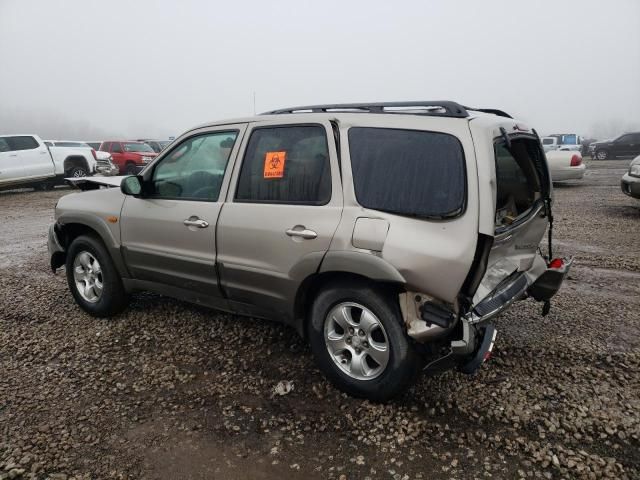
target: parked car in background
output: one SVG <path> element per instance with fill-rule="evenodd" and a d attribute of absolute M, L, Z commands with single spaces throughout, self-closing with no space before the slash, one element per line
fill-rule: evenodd
<path fill-rule="evenodd" d="M 544 151 L 547 152 L 558 149 L 559 144 L 559 140 L 557 137 L 553 136 L 548 136 L 546 137 L 542 137 L 541 141 L 543 146 Z"/>
<path fill-rule="evenodd" d="M 115 175 L 119 174 L 119 170 L 112 162 L 112 157 L 110 153 L 97 150 L 89 144 L 85 142 L 75 141 L 45 140 L 45 143 L 50 147 L 64 147 L 85 149 L 90 148 L 92 149 L 92 153 L 96 159 L 96 173 L 109 176 Z"/>
<path fill-rule="evenodd" d="M 110 153 L 114 164 L 118 167 L 120 174 L 132 175 L 136 174 L 156 157 L 157 155 L 150 146 L 143 142 L 133 141 L 104 141 L 101 145 L 99 150 Z"/>
<path fill-rule="evenodd" d="M 582 179 L 586 171 L 586 166 L 583 162 L 582 154 L 577 151 L 557 150 L 546 152 L 547 162 L 550 170 L 551 178 L 553 182 Z"/>
<path fill-rule="evenodd" d="M 96 173 L 97 162 L 88 146 L 84 148 L 56 146 L 48 147 L 38 135 L 0 135 L 0 188 L 31 187 L 47 189 L 61 183 L 64 177 L 82 177 Z"/>
<path fill-rule="evenodd" d="M 582 152 L 582 147 L 583 137 L 574 133 L 570 133 L 566 134 L 552 134 L 548 136 L 557 139 L 556 148 L 557 150 L 575 151 Z"/>
<path fill-rule="evenodd" d="M 147 144 L 152 148 L 154 152 L 159 153 L 167 146 L 172 142 L 169 140 L 158 140 L 144 139 L 140 139 L 137 141 L 143 142 Z"/>
<path fill-rule="evenodd" d="M 628 172 L 623 175 L 621 182 L 621 188 L 624 193 L 634 198 L 640 199 L 640 156 L 638 156 L 630 164 Z"/>
<path fill-rule="evenodd" d="M 69 288 L 79 306 L 93 316 L 110 317 L 127 307 L 128 292 L 149 290 L 234 313 L 286 322 L 309 341 L 319 367 L 339 388 L 353 395 L 383 402 L 407 389 L 426 364 L 428 373 L 456 368 L 465 373 L 474 373 L 490 355 L 497 333 L 490 321 L 517 300 L 529 297 L 544 303 L 546 313 L 572 262 L 542 255 L 538 247 L 547 230 L 551 250 L 552 186 L 544 153 L 536 132 L 503 112 L 471 109 L 452 102 L 409 102 L 405 103 L 326 105 L 285 109 L 243 119 L 202 125 L 182 135 L 137 177 L 79 179 L 73 182 L 86 191 L 60 197 L 49 233 L 50 260 L 53 271 L 65 264 Z"/>
<path fill-rule="evenodd" d="M 592 143 L 589 147 L 592 157 L 599 160 L 634 157 L 640 154 L 640 132 L 632 132 L 623 134 L 612 140 L 605 140 Z"/>

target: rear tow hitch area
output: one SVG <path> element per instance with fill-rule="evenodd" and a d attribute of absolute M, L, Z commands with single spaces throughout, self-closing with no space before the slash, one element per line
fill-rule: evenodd
<path fill-rule="evenodd" d="M 497 329 L 492 325 L 488 325 L 482 329 L 480 345 L 473 357 L 466 363 L 459 367 L 460 372 L 468 375 L 475 373 L 483 363 L 491 358 L 495 340 L 497 333 Z"/>
<path fill-rule="evenodd" d="M 461 320 L 462 332 L 462 337 L 451 341 L 448 352 L 444 355 L 429 363 L 424 369 L 425 373 L 430 374 L 437 374 L 455 367 L 462 373 L 471 375 L 477 371 L 485 361 L 490 360 L 497 333 L 497 330 L 494 325 L 489 324 L 481 326 L 476 326 L 463 319 Z"/>

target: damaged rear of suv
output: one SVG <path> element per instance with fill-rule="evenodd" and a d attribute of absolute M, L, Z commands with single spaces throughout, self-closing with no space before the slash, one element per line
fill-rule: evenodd
<path fill-rule="evenodd" d="M 95 316 L 110 316 L 124 309 L 130 292 L 148 290 L 235 313 L 285 322 L 308 339 L 320 368 L 339 388 L 353 395 L 384 401 L 407 389 L 422 369 L 430 373 L 456 368 L 463 373 L 474 373 L 490 354 L 497 334 L 490 321 L 517 300 L 529 298 L 542 302 L 545 314 L 572 261 L 552 258 L 552 187 L 544 153 L 536 132 L 501 111 L 471 109 L 450 101 L 426 102 L 325 105 L 284 109 L 248 118 L 205 125 L 185 133 L 139 175 L 117 179 L 82 179 L 75 182 L 86 192 L 61 198 L 49 236 L 52 269 L 65 265 L 70 288 L 80 306 Z M 542 256 L 539 245 L 548 230 L 548 256 Z"/>

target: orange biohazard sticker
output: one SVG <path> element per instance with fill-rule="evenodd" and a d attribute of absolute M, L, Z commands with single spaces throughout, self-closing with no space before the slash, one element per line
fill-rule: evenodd
<path fill-rule="evenodd" d="M 267 152 L 265 156 L 264 169 L 263 175 L 265 179 L 270 178 L 283 178 L 284 174 L 285 165 L 286 157 L 286 151 L 279 151 L 275 152 Z"/>

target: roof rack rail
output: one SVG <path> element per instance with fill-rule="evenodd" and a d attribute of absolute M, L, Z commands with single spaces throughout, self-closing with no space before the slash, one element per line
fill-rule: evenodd
<path fill-rule="evenodd" d="M 392 102 L 370 103 L 353 103 L 320 105 L 304 106 L 280 109 L 275 110 L 263 113 L 262 115 L 267 115 L 301 113 L 351 112 L 376 113 L 389 113 L 422 115 L 461 118 L 467 118 L 469 114 L 464 106 L 452 101 L 413 101 L 411 102 Z"/>
<path fill-rule="evenodd" d="M 503 111 L 498 109 L 482 108 L 476 108 L 465 106 L 463 107 L 467 110 L 468 110 L 486 113 L 504 117 L 509 118 L 513 118 L 512 116 L 507 113 Z"/>

